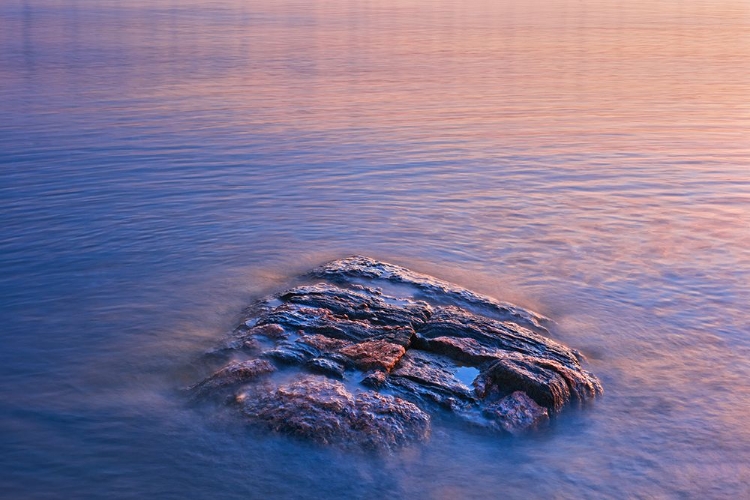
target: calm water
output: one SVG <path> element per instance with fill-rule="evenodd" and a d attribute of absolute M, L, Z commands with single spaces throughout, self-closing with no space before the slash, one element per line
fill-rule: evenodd
<path fill-rule="evenodd" d="M 6 498 L 629 498 L 730 498 L 750 495 L 750 44 L 750 4 L 745 0 L 385 0 L 372 2 L 337 0 L 180 1 L 4 0 L 0 1 L 0 496 Z M 231 327 L 245 304 L 315 264 L 358 252 L 420 270 L 552 316 L 556 338 L 588 354 L 588 368 L 602 377 L 607 394 L 590 409 L 569 412 L 542 435 L 512 440 L 437 424 L 431 443 L 387 456 L 345 454 L 247 430 L 185 407 L 177 389 L 196 381 L 195 358 Z"/>

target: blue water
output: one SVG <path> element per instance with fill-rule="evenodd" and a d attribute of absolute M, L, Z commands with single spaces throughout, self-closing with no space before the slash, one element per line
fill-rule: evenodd
<path fill-rule="evenodd" d="M 481 1 L 177 1 L 5 0 L 0 5 L 0 494 L 4 498 L 548 498 L 737 498 L 750 495 L 750 212 L 750 9 L 746 1 Z M 230 329 L 247 303 L 313 266 L 354 252 L 390 261 L 538 311 L 554 319 L 553 337 L 587 354 L 587 368 L 601 377 L 607 394 L 589 409 L 569 412 L 546 433 L 511 439 L 437 423 L 430 443 L 385 456 L 342 453 L 236 426 L 233 420 L 187 408 L 178 390 L 196 381 L 195 359 Z"/>

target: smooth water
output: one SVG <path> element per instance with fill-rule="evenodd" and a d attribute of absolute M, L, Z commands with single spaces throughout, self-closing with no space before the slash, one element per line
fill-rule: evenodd
<path fill-rule="evenodd" d="M 206 1 L 2 0 L 0 12 L 0 497 L 9 498 L 736 498 L 750 496 L 750 54 L 750 5 L 744 0 L 379 0 L 224 0 Z M 555 319 L 554 337 L 588 355 L 587 367 L 602 378 L 607 394 L 589 409 L 568 412 L 546 432 L 522 438 L 505 438 L 437 423 L 431 442 L 389 455 L 342 453 L 236 426 L 231 421 L 187 407 L 178 390 L 196 381 L 195 359 L 233 326 L 243 306 L 315 264 L 356 252 L 391 261 L 539 311 Z"/>

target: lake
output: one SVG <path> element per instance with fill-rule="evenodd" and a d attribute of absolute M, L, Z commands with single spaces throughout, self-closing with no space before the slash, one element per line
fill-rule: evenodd
<path fill-rule="evenodd" d="M 750 496 L 750 70 L 750 4 L 745 0 L 381 0 L 370 2 L 347 0 L 3 0 L 0 11 L 0 498 L 737 498 Z M 540 312 L 555 320 L 550 335 L 587 355 L 586 368 L 601 377 L 606 394 L 589 408 L 567 411 L 543 432 L 511 439 L 437 421 L 430 442 L 386 455 L 337 451 L 235 425 L 228 419 L 187 406 L 180 389 L 198 381 L 197 359 L 235 325 L 244 306 L 319 263 L 357 253 L 392 262 Z"/>

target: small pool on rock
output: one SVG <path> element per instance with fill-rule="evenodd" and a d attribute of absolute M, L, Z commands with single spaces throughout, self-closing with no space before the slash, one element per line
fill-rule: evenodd
<path fill-rule="evenodd" d="M 473 382 L 480 373 L 479 369 L 469 366 L 461 366 L 456 369 L 455 378 L 466 385 L 470 388 Z"/>

